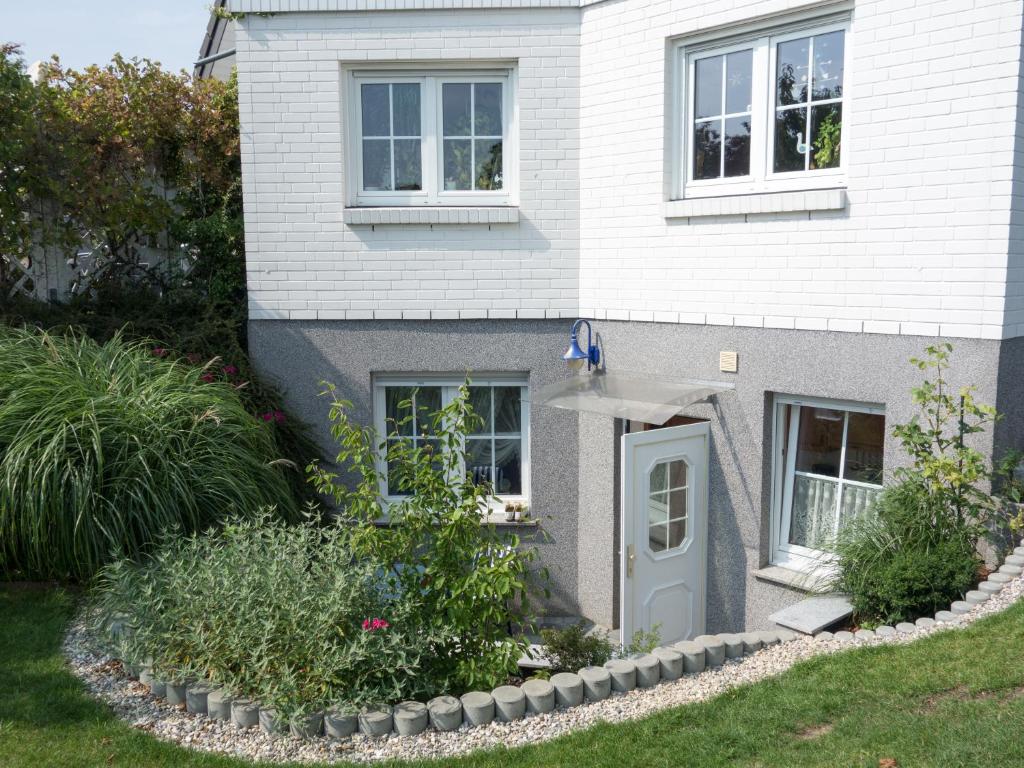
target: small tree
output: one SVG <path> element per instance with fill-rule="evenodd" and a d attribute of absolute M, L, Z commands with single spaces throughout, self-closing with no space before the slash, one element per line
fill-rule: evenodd
<path fill-rule="evenodd" d="M 352 421 L 349 403 L 337 397 L 334 386 L 326 384 L 323 394 L 331 398 L 331 431 L 340 448 L 336 462 L 354 479 L 350 485 L 338 481 L 338 475 L 312 463 L 309 468 L 311 479 L 318 491 L 334 498 L 340 515 L 353 526 L 352 545 L 355 556 L 378 564 L 391 590 L 406 596 L 419 595 L 419 616 L 424 636 L 442 637 L 454 630 L 454 640 L 436 649 L 433 655 L 441 675 L 464 687 L 493 686 L 504 681 L 528 646 L 525 637 L 512 631 L 527 629 L 532 623 L 530 595 L 536 576 L 547 577 L 543 571 L 533 575 L 530 565 L 537 553 L 520 547 L 518 536 L 503 536 L 487 520 L 490 485 L 476 482 L 465 470 L 466 436 L 480 419 L 471 411 L 468 380 L 451 403 L 433 414 L 424 410 L 417 417 L 429 439 L 413 441 L 399 439 L 403 427 L 412 422 L 412 400 L 398 406 L 409 415 L 389 425 L 391 439 L 379 444 L 375 430 Z M 378 451 L 386 452 L 389 483 L 405 494 L 400 501 L 385 506 L 380 493 L 386 480 L 378 465 Z"/>
<path fill-rule="evenodd" d="M 974 386 L 966 386 L 955 392 L 945 378 L 952 346 L 949 342 L 926 347 L 926 358 L 911 358 L 911 363 L 923 372 L 934 370 L 934 380 L 926 380 L 912 390 L 912 400 L 921 410 L 908 423 L 894 426 L 892 430 L 913 462 L 911 468 L 899 468 L 896 474 L 901 479 L 922 479 L 932 499 L 931 506 L 937 511 L 949 511 L 959 524 L 979 523 L 985 520 L 992 507 L 991 499 L 982 485 L 991 479 L 992 473 L 989 463 L 981 452 L 966 443 L 967 435 L 983 432 L 1000 418 L 994 407 L 976 402 Z"/>

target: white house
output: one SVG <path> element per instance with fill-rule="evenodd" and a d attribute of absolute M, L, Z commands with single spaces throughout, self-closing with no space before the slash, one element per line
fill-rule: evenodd
<path fill-rule="evenodd" d="M 1024 246 L 1022 242 L 1022 3 L 1018 0 L 376 0 L 229 0 L 239 19 L 235 41 L 241 103 L 251 351 L 261 369 L 284 385 L 293 408 L 326 432 L 318 381 L 333 380 L 366 421 L 380 425 L 413 386 L 422 405 L 443 403 L 469 371 L 487 427 L 473 439 L 470 471 L 494 481 L 500 497 L 527 501 L 546 535 L 540 549 L 552 575 L 551 613 L 582 615 L 627 632 L 660 622 L 663 640 L 770 626 L 775 611 L 798 602 L 832 534 L 876 496 L 884 475 L 904 460 L 888 428 L 913 414 L 908 390 L 921 376 L 906 361 L 940 338 L 954 343 L 954 383 L 972 383 L 1008 417 L 978 443 L 988 453 L 1024 440 Z M 589 319 L 600 370 L 571 372 L 562 359 L 575 319 Z M 586 353 L 587 325 L 576 339 Z"/>

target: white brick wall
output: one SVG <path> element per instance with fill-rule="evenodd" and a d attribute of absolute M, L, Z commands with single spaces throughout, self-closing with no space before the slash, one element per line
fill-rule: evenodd
<path fill-rule="evenodd" d="M 673 0 L 633 0 L 623 3 L 596 3 L 585 9 L 582 23 L 581 90 L 581 312 L 592 316 L 720 324 L 996 338 L 1024 333 L 1024 295 L 1011 300 L 1004 319 L 1022 8 L 1018 1 L 922 0 L 857 0 L 848 41 L 854 63 L 843 147 L 848 163 L 848 210 L 665 220 L 666 87 L 672 86 L 665 40 L 806 7 L 792 0 L 684 2 Z M 1015 277 L 1020 294 L 1021 263 Z"/>
<path fill-rule="evenodd" d="M 394 0 L 366 7 L 364 0 L 234 0 L 236 10 L 399 8 L 443 5 L 453 10 L 282 13 L 268 18 L 248 16 L 240 23 L 238 46 L 251 311 L 253 317 L 316 318 L 564 317 L 578 313 L 598 318 L 991 338 L 1024 335 L 1024 148 L 1019 151 L 1022 0 L 857 0 L 848 39 L 853 61 L 843 146 L 848 168 L 846 209 L 666 219 L 668 100 L 670 39 L 816 7 L 796 0 L 632 0 L 616 2 L 557 0 Z M 520 222 L 508 224 L 353 226 L 343 220 L 345 188 L 339 61 L 437 60 L 498 58 L 519 60 Z"/>
<path fill-rule="evenodd" d="M 565 317 L 575 314 L 579 305 L 578 64 L 579 11 L 575 9 L 486 10 L 248 16 L 239 23 L 238 54 L 250 315 L 254 318 L 320 319 L 506 317 Z M 345 168 L 341 91 L 341 62 L 437 61 L 445 58 L 518 61 L 519 176 L 519 223 L 351 226 L 344 221 Z"/>

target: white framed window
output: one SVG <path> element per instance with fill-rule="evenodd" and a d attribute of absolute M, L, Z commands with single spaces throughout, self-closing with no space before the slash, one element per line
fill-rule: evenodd
<path fill-rule="evenodd" d="M 675 143 L 678 155 L 676 197 L 695 197 L 842 186 L 846 179 L 842 148 L 848 74 L 847 18 L 828 22 L 806 22 L 723 41 L 682 44 L 678 47 L 677 129 Z"/>
<path fill-rule="evenodd" d="M 494 491 L 494 507 L 500 502 L 529 500 L 529 407 L 527 383 L 520 377 L 489 376 L 470 380 L 470 405 L 483 422 L 472 434 L 467 435 L 465 470 L 476 482 L 489 481 Z M 374 386 L 374 424 L 377 432 L 388 445 L 400 441 L 410 441 L 417 446 L 432 442 L 432 426 L 429 416 L 452 402 L 457 396 L 464 377 L 389 377 L 377 379 Z M 387 500 L 398 500 L 404 495 L 388 478 L 387 452 L 383 451 L 378 458 L 382 476 L 381 494 Z M 410 416 L 411 420 L 396 429 L 396 424 Z"/>
<path fill-rule="evenodd" d="M 885 413 L 881 406 L 826 400 L 780 397 L 775 399 L 772 513 L 772 564 L 802 571 L 815 571 L 827 565 L 829 550 L 843 525 L 865 513 L 882 490 L 884 467 Z"/>
<path fill-rule="evenodd" d="M 505 205 L 511 203 L 514 187 L 514 81 L 512 69 L 418 73 L 406 71 L 350 72 L 347 92 L 349 105 L 349 156 L 350 200 L 357 205 L 377 206 L 390 205 Z"/>

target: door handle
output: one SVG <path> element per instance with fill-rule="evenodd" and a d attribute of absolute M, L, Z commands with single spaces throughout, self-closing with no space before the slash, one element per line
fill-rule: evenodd
<path fill-rule="evenodd" d="M 631 544 L 627 546 L 627 553 L 626 574 L 627 578 L 632 578 L 634 573 L 635 551 L 634 545 Z"/>

